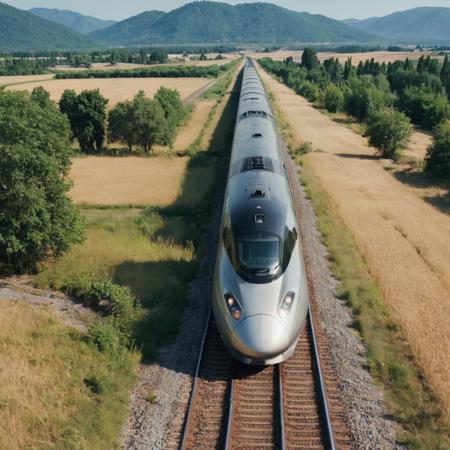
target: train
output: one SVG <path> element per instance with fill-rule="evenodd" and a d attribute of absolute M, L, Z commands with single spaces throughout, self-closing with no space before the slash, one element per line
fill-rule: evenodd
<path fill-rule="evenodd" d="M 309 309 L 309 293 L 298 223 L 287 172 L 282 140 L 279 135 L 268 97 L 253 61 L 247 59 L 244 66 L 228 176 L 223 208 L 214 276 L 212 299 L 212 309 L 217 328 L 228 350 L 233 357 L 244 364 L 265 366 L 281 363 L 293 355 Z"/>

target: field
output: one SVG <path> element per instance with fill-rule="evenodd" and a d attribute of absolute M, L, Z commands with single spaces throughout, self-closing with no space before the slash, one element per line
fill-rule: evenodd
<path fill-rule="evenodd" d="M 153 96 L 161 86 L 178 90 L 182 99 L 187 97 L 211 82 L 211 80 L 204 78 L 117 78 L 111 79 L 79 79 L 53 80 L 38 82 L 32 82 L 24 84 L 19 84 L 6 88 L 12 90 L 26 90 L 31 91 L 36 87 L 41 86 L 48 90 L 53 100 L 58 101 L 65 89 L 74 89 L 77 93 L 87 89 L 99 89 L 104 96 L 109 99 L 109 107 L 119 102 L 132 98 L 135 94 L 141 90 L 145 92 L 147 96 Z"/>
<path fill-rule="evenodd" d="M 174 151 L 185 151 L 189 149 L 198 136 L 203 125 L 207 120 L 210 113 L 216 102 L 213 100 L 206 99 L 198 102 L 194 105 L 194 109 L 187 122 L 178 132 L 174 145 Z"/>
<path fill-rule="evenodd" d="M 71 178 L 75 184 L 70 194 L 76 203 L 85 203 L 99 205 L 151 205 L 166 206 L 172 203 L 179 193 L 188 161 L 187 158 L 175 157 L 160 157 L 150 158 L 128 157 L 82 157 L 74 158 L 71 173 Z"/>
<path fill-rule="evenodd" d="M 298 145 L 302 142 L 311 142 L 314 152 L 308 154 L 307 159 L 322 186 L 330 197 L 338 213 L 352 233 L 371 273 L 380 285 L 385 301 L 404 332 L 417 360 L 446 409 L 450 407 L 450 254 L 450 218 L 393 177 L 385 168 L 386 161 L 380 160 L 364 138 L 322 114 L 288 88 L 263 73 L 263 78 L 273 92 L 281 109 L 291 125 Z"/>
<path fill-rule="evenodd" d="M 53 78 L 53 74 L 45 74 L 41 75 L 35 75 L 13 76 L 0 76 L 0 86 L 5 86 L 9 85 L 22 84 L 26 83 L 39 81 L 40 82 L 50 80 Z"/>
<path fill-rule="evenodd" d="M 121 356 L 102 353 L 86 341 L 84 334 L 63 324 L 58 316 L 52 311 L 19 303 L 0 300 L 0 307 L 0 412 L 0 448 L 9 450 L 62 448 L 99 450 L 105 448 L 114 448 L 122 417 L 125 412 L 128 392 L 134 380 L 135 361 L 125 354 Z M 103 391 L 94 393 L 87 380 L 101 380 Z"/>
<path fill-rule="evenodd" d="M 407 58 L 411 60 L 418 60 L 422 55 L 426 56 L 432 52 L 399 52 L 377 51 L 378 52 L 354 53 L 343 53 L 321 52 L 317 55 L 321 61 L 331 58 L 338 58 L 343 64 L 350 56 L 354 65 L 357 65 L 361 61 L 365 61 L 368 59 L 374 58 L 378 62 L 392 62 L 398 60 L 403 60 Z M 251 53 L 250 56 L 257 59 L 259 58 L 266 57 L 276 60 L 283 60 L 291 56 L 292 56 L 296 62 L 301 60 L 302 51 L 279 50 L 275 52 L 261 53 Z M 434 56 L 439 59 L 443 57 Z"/>
<path fill-rule="evenodd" d="M 185 61 L 181 55 L 177 55 L 169 55 L 169 63 L 146 65 L 131 63 L 118 63 L 114 65 L 107 63 L 94 63 L 90 69 L 91 70 L 101 70 L 134 69 L 140 69 L 150 67 L 157 67 L 170 65 L 183 66 L 187 65 L 190 66 L 198 66 L 221 65 L 226 64 L 237 58 L 239 55 L 231 54 L 223 54 L 224 59 L 221 60 L 209 59 L 205 61 L 191 60 L 189 59 Z M 60 65 L 55 67 L 55 71 L 83 71 L 87 69 L 81 67 L 77 68 L 67 65 Z M 208 58 L 215 58 L 218 54 L 207 54 Z"/>

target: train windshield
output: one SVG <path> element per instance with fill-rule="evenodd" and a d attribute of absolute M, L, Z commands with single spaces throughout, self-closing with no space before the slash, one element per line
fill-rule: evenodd
<path fill-rule="evenodd" d="M 240 265 L 255 276 L 266 276 L 277 272 L 281 263 L 281 246 L 279 237 L 275 235 L 266 233 L 253 233 L 242 236 L 238 241 L 238 256 Z"/>

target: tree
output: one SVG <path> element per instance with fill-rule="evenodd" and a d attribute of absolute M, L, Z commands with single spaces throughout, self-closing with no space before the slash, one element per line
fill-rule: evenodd
<path fill-rule="evenodd" d="M 330 85 L 326 91 L 324 100 L 326 109 L 331 113 L 335 113 L 342 110 L 344 99 L 343 93 L 338 87 L 334 85 Z"/>
<path fill-rule="evenodd" d="M 369 138 L 369 143 L 380 151 L 385 158 L 394 158 L 398 155 L 398 151 L 406 146 L 411 136 L 413 129 L 409 119 L 402 113 L 392 108 L 385 108 L 371 114 L 367 124 L 366 134 Z"/>
<path fill-rule="evenodd" d="M 86 90 L 77 96 L 74 91 L 68 90 L 63 93 L 59 104 L 61 112 L 67 115 L 72 129 L 73 136 L 78 140 L 81 150 L 84 152 L 100 151 L 103 145 L 105 134 L 106 107 L 108 100 L 103 97 L 98 89 L 94 90 Z"/>
<path fill-rule="evenodd" d="M 151 63 L 157 63 L 161 64 L 166 63 L 169 61 L 169 57 L 168 52 L 162 49 L 158 49 L 151 52 L 150 57 L 149 59 Z"/>
<path fill-rule="evenodd" d="M 172 146 L 176 135 L 176 129 L 182 122 L 185 116 L 184 108 L 178 91 L 162 87 L 160 87 L 153 99 L 158 102 L 164 111 L 164 114 L 167 121 L 168 125 L 165 129 L 166 133 L 163 137 L 163 144 Z"/>
<path fill-rule="evenodd" d="M 393 95 L 377 88 L 370 84 L 366 86 L 363 83 L 347 89 L 344 102 L 344 108 L 346 112 L 355 117 L 360 121 L 363 121 L 371 114 L 386 106 L 392 106 L 394 99 Z"/>
<path fill-rule="evenodd" d="M 50 104 L 51 103 L 50 94 L 46 89 L 41 86 L 37 87 L 35 87 L 32 91 L 31 95 L 31 99 L 36 102 L 42 107 L 44 107 Z"/>
<path fill-rule="evenodd" d="M 4 270 L 23 271 L 30 271 L 36 268 L 37 263 L 50 254 L 58 255 L 66 251 L 73 245 L 82 241 L 84 237 L 84 223 L 77 209 L 67 195 L 71 186 L 68 176 L 71 162 L 70 131 L 68 121 L 58 110 L 54 102 L 42 103 L 23 92 L 10 92 L 0 91 L 0 265 Z"/>
<path fill-rule="evenodd" d="M 434 131 L 433 143 L 429 148 L 427 152 L 426 163 L 426 171 L 427 171 L 443 179 L 450 180 L 450 121 L 446 121 L 437 126 Z"/>
<path fill-rule="evenodd" d="M 149 154 L 153 146 L 153 145 L 164 142 L 164 138 L 168 133 L 169 124 L 168 123 L 163 109 L 158 101 L 152 100 L 146 97 L 144 92 L 140 91 L 133 100 L 134 116 L 134 128 L 136 143 L 142 147 L 145 153 Z"/>
<path fill-rule="evenodd" d="M 109 112 L 108 119 L 108 138 L 110 142 L 119 142 L 127 145 L 129 151 L 131 152 L 132 146 L 136 143 L 135 128 L 135 111 L 133 107 L 133 103 L 130 101 L 125 101 L 120 103 L 119 103 Z"/>
<path fill-rule="evenodd" d="M 302 55 L 301 60 L 301 66 L 306 68 L 307 70 L 311 70 L 314 68 L 319 66 L 320 64 L 319 60 L 317 56 L 317 52 L 313 49 L 309 48 L 305 48 Z"/>

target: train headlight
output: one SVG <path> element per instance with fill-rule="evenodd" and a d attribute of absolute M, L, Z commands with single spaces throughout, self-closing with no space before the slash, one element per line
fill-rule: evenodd
<path fill-rule="evenodd" d="M 225 297 L 225 301 L 230 314 L 234 320 L 240 320 L 242 316 L 242 309 L 235 297 L 230 293 L 226 293 L 224 297 Z"/>
<path fill-rule="evenodd" d="M 295 297 L 295 293 L 293 292 L 288 292 L 285 296 L 279 307 L 279 313 L 281 317 L 286 317 L 289 313 L 290 312 L 294 302 Z"/>

